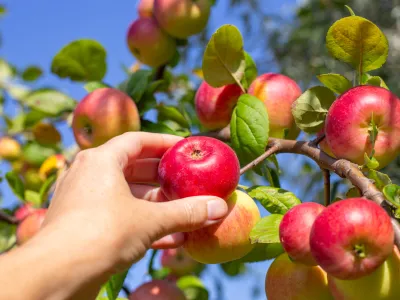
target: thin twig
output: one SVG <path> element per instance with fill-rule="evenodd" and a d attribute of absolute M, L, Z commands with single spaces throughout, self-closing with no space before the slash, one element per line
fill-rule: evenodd
<path fill-rule="evenodd" d="M 253 168 L 270 156 L 275 153 L 279 150 L 279 146 L 278 145 L 270 144 L 269 147 L 264 154 L 263 154 L 256 159 L 245 166 L 240 170 L 240 174 L 242 175 L 243 174 L 247 171 Z"/>
<path fill-rule="evenodd" d="M 324 202 L 325 206 L 328 206 L 330 204 L 331 194 L 330 174 L 330 171 L 325 169 L 322 169 L 323 174 L 324 178 Z"/>
<path fill-rule="evenodd" d="M 0 221 L 4 221 L 10 224 L 18 224 L 19 222 L 16 218 L 6 213 L 2 210 L 0 210 Z"/>

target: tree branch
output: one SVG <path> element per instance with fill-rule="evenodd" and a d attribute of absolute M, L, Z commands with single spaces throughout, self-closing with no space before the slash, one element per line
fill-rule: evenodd
<path fill-rule="evenodd" d="M 328 206 L 330 204 L 330 200 L 331 196 L 330 197 L 331 192 L 330 177 L 330 171 L 325 169 L 322 169 L 323 174 L 324 178 L 324 202 L 325 206 Z"/>
<path fill-rule="evenodd" d="M 6 222 L 10 224 L 18 224 L 19 222 L 15 217 L 11 216 L 3 211 L 4 210 L 0 210 L 0 221 L 2 221 Z"/>
<path fill-rule="evenodd" d="M 279 145 L 273 144 L 275 143 L 270 143 L 267 148 L 266 152 L 253 161 L 248 164 L 241 169 L 240 172 L 241 176 L 243 174 L 250 169 L 251 169 L 279 150 Z"/>

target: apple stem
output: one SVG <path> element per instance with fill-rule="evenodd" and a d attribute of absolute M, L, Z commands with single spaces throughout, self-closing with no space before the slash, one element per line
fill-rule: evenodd
<path fill-rule="evenodd" d="M 151 257 L 149 261 L 148 268 L 148 274 L 153 277 L 154 271 L 154 262 L 156 255 L 158 251 L 159 250 L 153 249 L 152 252 Z"/>
<path fill-rule="evenodd" d="M 354 252 L 358 258 L 365 258 L 366 256 L 365 250 L 365 246 L 362 244 L 358 244 L 354 246 Z"/>

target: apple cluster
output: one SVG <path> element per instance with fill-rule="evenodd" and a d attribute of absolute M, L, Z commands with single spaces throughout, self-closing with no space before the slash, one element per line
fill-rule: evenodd
<path fill-rule="evenodd" d="M 152 67 L 158 67 L 166 64 L 171 61 L 176 53 L 178 41 L 185 40 L 191 36 L 199 33 L 206 27 L 209 17 L 211 8 L 211 4 L 209 0 L 140 0 L 138 7 L 139 18 L 131 24 L 127 33 L 127 42 L 129 49 L 136 59 L 142 63 Z"/>
<path fill-rule="evenodd" d="M 394 243 L 394 233 L 390 217 L 383 208 L 374 202 L 365 198 L 351 198 L 335 202 L 327 207 L 317 203 L 304 203 L 294 206 L 284 215 L 279 227 L 279 237 L 285 252 L 273 262 L 267 273 L 266 280 L 266 293 L 269 300 L 281 299 L 347 299 L 398 299 L 400 295 L 400 289 L 396 283 L 385 287 L 379 285 L 376 280 L 383 283 L 380 279 L 398 278 L 400 269 L 399 252 Z M 355 290 L 354 286 L 361 287 L 364 291 Z"/>

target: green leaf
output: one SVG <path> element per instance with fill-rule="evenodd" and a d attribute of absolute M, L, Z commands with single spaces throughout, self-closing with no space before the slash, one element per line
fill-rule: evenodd
<path fill-rule="evenodd" d="M 259 201 L 266 210 L 272 214 L 285 214 L 288 210 L 297 205 L 302 203 L 293 193 L 283 189 L 274 187 L 266 186 L 254 186 L 247 190 L 249 196 Z"/>
<path fill-rule="evenodd" d="M 233 112 L 230 124 L 231 134 L 231 140 L 232 146 L 235 150 L 242 164 L 245 164 L 253 160 L 265 152 L 265 150 L 268 143 L 269 133 L 269 123 L 268 114 L 264 104 L 257 98 L 253 96 L 245 94 L 240 97 L 236 106 Z"/>
<path fill-rule="evenodd" d="M 16 243 L 16 225 L 5 223 L 7 222 L 1 222 L 0 220 L 0 253 L 9 249 Z"/>
<path fill-rule="evenodd" d="M 52 116 L 48 114 L 43 112 L 32 109 L 32 110 L 28 112 L 25 116 L 24 120 L 24 124 L 23 126 L 24 128 L 28 128 L 33 126 L 40 121 L 45 118 L 50 116 Z"/>
<path fill-rule="evenodd" d="M 244 263 L 237 260 L 236 260 L 234 261 L 233 261 L 221 264 L 220 265 L 221 268 L 225 274 L 231 277 L 234 277 L 242 274 L 246 272 L 246 267 Z"/>
<path fill-rule="evenodd" d="M 57 116 L 65 112 L 73 111 L 76 105 L 76 101 L 64 94 L 56 90 L 50 89 L 40 89 L 34 91 L 30 93 L 24 98 L 23 102 L 30 107 L 36 110 L 53 116 Z"/>
<path fill-rule="evenodd" d="M 255 63 L 252 57 L 245 51 L 244 53 L 245 57 L 245 69 L 244 76 L 241 81 L 243 87 L 247 90 L 251 84 L 256 78 L 258 74 L 258 71 Z"/>
<path fill-rule="evenodd" d="M 355 16 L 355 14 L 351 7 L 347 5 L 344 6 L 348 9 L 348 10 L 351 16 Z"/>
<path fill-rule="evenodd" d="M 388 184 L 390 185 L 386 185 L 383 189 L 383 194 L 384 194 L 386 199 L 392 203 L 394 205 L 399 208 L 400 208 L 400 186 L 399 186 L 395 184 Z"/>
<path fill-rule="evenodd" d="M 386 61 L 388 54 L 388 42 L 383 32 L 372 22 L 364 18 L 356 16 L 351 16 L 340 19 L 331 26 L 327 34 L 326 43 L 328 50 L 333 57 L 343 62 L 350 64 L 360 74 L 380 68 Z"/>
<path fill-rule="evenodd" d="M 379 163 L 374 157 L 370 158 L 367 153 L 364 153 L 364 164 L 367 168 L 371 169 L 375 169 L 379 168 Z"/>
<path fill-rule="evenodd" d="M 222 25 L 212 36 L 208 44 L 204 54 L 202 67 L 204 78 L 208 84 L 214 87 L 220 87 L 229 84 L 236 84 L 241 85 L 241 81 L 244 75 L 245 69 L 245 57 L 243 47 L 243 39 L 239 30 L 234 25 Z"/>
<path fill-rule="evenodd" d="M 114 275 L 113 275 L 105 285 L 108 297 L 109 300 L 116 300 L 120 291 L 122 288 L 125 279 L 127 275 L 128 271 L 125 271 L 125 272 Z"/>
<path fill-rule="evenodd" d="M 20 101 L 24 101 L 23 100 L 30 92 L 30 90 L 26 87 L 21 85 L 15 84 L 8 84 L 5 89 L 13 99 Z M 0 76 L 1 78 L 1 74 Z"/>
<path fill-rule="evenodd" d="M 271 243 L 267 244 L 256 244 L 252 251 L 249 253 L 244 257 L 238 260 L 240 262 L 248 263 L 259 262 L 269 260 L 274 258 L 278 256 L 284 252 L 284 250 L 281 244 L 282 243 Z"/>
<path fill-rule="evenodd" d="M 140 102 L 142 97 L 146 91 L 151 80 L 152 75 L 152 71 L 148 70 L 138 70 L 130 76 L 126 86 L 126 91 L 125 91 L 136 103 Z"/>
<path fill-rule="evenodd" d="M 351 187 L 353 188 L 350 188 L 347 192 L 345 196 L 347 197 L 345 198 L 357 198 L 362 196 L 360 192 L 356 187 Z"/>
<path fill-rule="evenodd" d="M 51 66 L 51 72 L 62 78 L 69 78 L 74 81 L 101 81 L 105 75 L 107 67 L 106 64 L 106 52 L 103 46 L 95 40 L 85 39 L 81 39 L 72 42 L 62 48 L 53 59 Z"/>
<path fill-rule="evenodd" d="M 42 203 L 40 198 L 40 194 L 34 191 L 30 190 L 25 190 L 25 202 L 31 203 L 34 207 L 40 207 Z"/>
<path fill-rule="evenodd" d="M 38 167 L 50 156 L 54 154 L 56 154 L 56 150 L 54 148 L 47 146 L 42 145 L 36 142 L 31 142 L 24 145 L 23 150 L 23 155 L 25 160 L 29 163 L 33 165 Z"/>
<path fill-rule="evenodd" d="M 190 123 L 189 125 L 188 121 L 180 111 L 176 107 L 172 106 L 167 106 L 162 103 L 157 106 L 158 114 L 158 121 L 169 120 L 170 120 L 174 121 L 180 125 L 185 128 L 190 128 Z"/>
<path fill-rule="evenodd" d="M 173 130 L 168 126 L 162 123 L 156 123 L 146 120 L 142 120 L 141 125 L 141 129 L 143 132 L 162 133 L 180 136 L 186 137 L 190 135 L 190 133 L 188 130 L 178 131 Z"/>
<path fill-rule="evenodd" d="M 21 132 L 24 128 L 25 121 L 26 115 L 22 113 L 17 115 L 12 119 L 6 118 L 7 127 L 7 132 L 10 134 L 15 134 Z"/>
<path fill-rule="evenodd" d="M 24 184 L 21 179 L 16 172 L 10 171 L 5 174 L 5 177 L 10 187 L 13 192 L 20 200 L 24 201 L 25 191 Z"/>
<path fill-rule="evenodd" d="M 43 72 L 39 67 L 35 66 L 29 66 L 23 71 L 21 75 L 23 80 L 28 81 L 33 81 L 37 80 L 41 75 L 42 77 Z"/>
<path fill-rule="evenodd" d="M 204 285 L 198 277 L 189 275 L 191 276 L 184 276 L 178 279 L 176 283 L 178 287 L 179 288 L 183 291 L 185 295 L 187 300 L 208 300 L 209 298 L 209 294 L 207 290 Z"/>
<path fill-rule="evenodd" d="M 279 234 L 279 226 L 284 215 L 278 214 L 272 214 L 268 216 L 261 219 L 253 228 L 250 234 L 251 243 L 280 243 Z"/>
<path fill-rule="evenodd" d="M 101 88 L 105 88 L 110 87 L 109 85 L 103 82 L 99 81 L 90 81 L 84 85 L 85 90 L 90 93 L 97 89 Z"/>
<path fill-rule="evenodd" d="M 6 7 L 4 5 L 0 5 L 0 16 L 3 16 L 7 11 Z"/>
<path fill-rule="evenodd" d="M 332 104 L 336 98 L 333 92 L 329 89 L 325 87 L 320 86 L 316 86 L 311 88 L 306 91 L 293 103 L 292 108 L 292 113 L 294 117 L 296 123 L 299 128 L 307 133 L 316 133 L 320 131 L 324 126 L 326 116 L 329 109 Z"/>
<path fill-rule="evenodd" d="M 43 203 L 47 200 L 48 194 L 52 186 L 56 181 L 57 179 L 57 175 L 55 174 L 45 179 L 47 180 L 43 183 L 39 192 L 40 198 L 41 203 Z"/>
<path fill-rule="evenodd" d="M 389 184 L 392 184 L 392 182 L 388 175 L 385 174 L 371 169 L 367 171 L 367 177 L 373 180 L 377 188 L 382 191 L 385 186 Z"/>
<path fill-rule="evenodd" d="M 379 76 L 372 76 L 368 74 L 364 74 L 363 79 L 363 84 L 375 86 L 381 87 L 386 89 L 389 90 L 388 86 L 386 84 L 383 79 Z"/>
<path fill-rule="evenodd" d="M 352 87 L 352 84 L 350 80 L 349 80 L 344 76 L 340 74 L 334 74 L 330 73 L 328 74 L 322 74 L 317 76 L 317 77 L 321 83 L 335 93 L 340 94 L 344 93 Z"/>
<path fill-rule="evenodd" d="M 15 73 L 11 65 L 6 62 L 5 60 L 1 59 L 0 60 L 0 81 L 6 81 L 6 80 L 11 78 L 14 77 Z"/>

